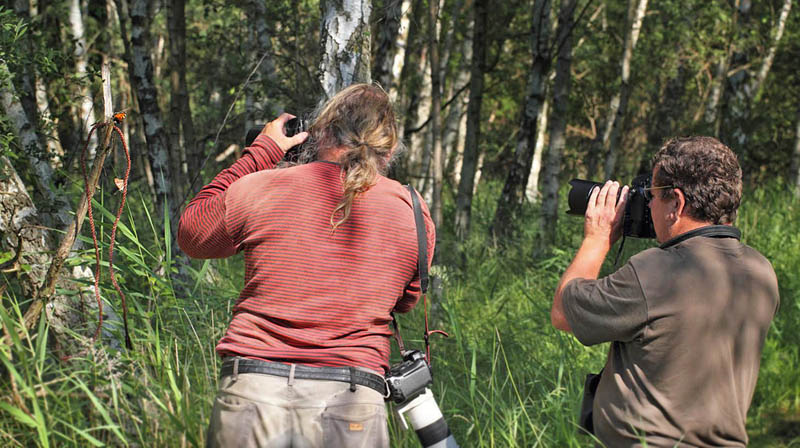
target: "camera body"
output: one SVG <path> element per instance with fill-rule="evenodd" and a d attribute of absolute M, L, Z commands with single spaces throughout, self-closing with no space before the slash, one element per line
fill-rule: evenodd
<path fill-rule="evenodd" d="M 656 237 L 649 206 L 645 193 L 646 189 L 650 187 L 652 183 L 651 174 L 642 174 L 633 179 L 630 186 L 624 213 L 623 226 L 623 235 L 628 237 L 643 238 L 652 238 Z M 589 198 L 594 187 L 602 187 L 602 183 L 578 179 L 574 179 L 570 181 L 571 189 L 568 196 L 569 209 L 566 213 L 576 215 L 584 215 L 588 204 Z"/>
<path fill-rule="evenodd" d="M 304 117 L 296 117 L 287 121 L 284 126 L 286 136 L 291 137 L 301 132 L 307 131 L 310 127 L 310 123 L 308 119 Z M 245 147 L 249 147 L 261 132 L 266 124 L 261 124 L 250 128 L 247 132 L 245 140 Z M 287 150 L 284 159 L 290 161 L 295 161 L 298 156 L 301 145 L 295 145 Z"/>
<path fill-rule="evenodd" d="M 423 353 L 418 350 L 408 350 L 403 353 L 403 361 L 391 367 L 386 377 L 389 393 L 388 399 L 398 403 L 403 403 L 410 400 L 423 393 L 428 386 L 432 383 L 432 377 L 431 370 Z"/>
<path fill-rule="evenodd" d="M 432 383 L 432 372 L 424 354 L 418 350 L 403 351 L 403 361 L 392 366 L 385 378 L 387 383 L 389 395 L 386 399 L 394 401 L 397 405 L 396 412 L 403 427 L 407 430 L 409 422 L 416 433 L 423 448 L 459 448 L 429 387 Z"/>

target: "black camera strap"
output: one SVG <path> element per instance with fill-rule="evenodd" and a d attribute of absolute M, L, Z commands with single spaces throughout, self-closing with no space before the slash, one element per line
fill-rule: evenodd
<path fill-rule="evenodd" d="M 418 260 L 417 264 L 418 274 L 420 281 L 420 290 L 423 300 L 425 328 L 423 336 L 425 343 L 426 355 L 426 359 L 429 364 L 431 363 L 430 348 L 429 338 L 431 334 L 440 334 L 446 337 L 450 335 L 441 330 L 429 330 L 429 326 L 427 308 L 427 291 L 429 283 L 427 239 L 427 233 L 418 194 L 410 184 L 406 186 L 410 194 L 411 198 L 417 236 L 418 248 Z M 394 330 L 394 337 L 398 344 L 401 353 L 405 353 L 405 349 L 396 318 L 393 312 L 391 313 Z"/>

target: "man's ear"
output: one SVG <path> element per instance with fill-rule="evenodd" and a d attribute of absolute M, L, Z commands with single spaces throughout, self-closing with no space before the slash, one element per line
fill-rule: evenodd
<path fill-rule="evenodd" d="M 676 218 L 681 217 L 688 214 L 688 205 L 683 191 L 678 188 L 673 188 L 674 197 L 669 201 L 670 207 L 670 213 L 674 212 Z"/>

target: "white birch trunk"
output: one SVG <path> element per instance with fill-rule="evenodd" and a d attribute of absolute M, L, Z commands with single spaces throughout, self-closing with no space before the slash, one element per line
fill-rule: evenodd
<path fill-rule="evenodd" d="M 608 137 L 604 138 L 607 154 L 605 165 L 605 178 L 610 178 L 614 174 L 623 125 L 629 99 L 631 94 L 630 75 L 631 64 L 634 50 L 637 44 L 647 6 L 648 0 L 630 0 L 628 15 L 630 27 L 625 38 L 623 55 L 621 63 L 621 85 L 620 90 L 612 100 L 609 112 L 609 118 L 611 122 L 607 124 Z"/>
<path fill-rule="evenodd" d="M 527 201 L 532 203 L 539 200 L 540 196 L 540 191 L 538 185 L 540 172 L 542 165 L 542 157 L 545 140 L 548 119 L 549 99 L 545 98 L 538 118 L 536 139 L 533 159 L 526 187 L 525 194 Z"/>
<path fill-rule="evenodd" d="M 75 46 L 73 53 L 75 64 L 76 77 L 81 80 L 86 78 L 88 62 L 87 45 L 85 35 L 85 29 L 83 19 L 83 15 L 80 4 L 80 0 L 70 0 L 69 7 L 69 16 L 70 30 Z M 84 131 L 84 135 L 88 135 L 92 125 L 95 121 L 93 115 L 93 104 L 91 95 L 88 88 L 81 87 L 79 94 L 79 117 Z M 90 150 L 93 151 L 97 144 L 96 136 L 93 136 L 90 145 Z"/>
<path fill-rule="evenodd" d="M 388 91 L 391 101 L 396 101 L 398 95 L 400 79 L 406 57 L 407 42 L 409 37 L 411 0 L 403 0 L 402 5 L 402 15 L 395 44 L 396 50 L 391 63 L 391 85 Z"/>
<path fill-rule="evenodd" d="M 773 34 L 771 44 L 767 54 L 764 59 L 757 75 L 750 87 L 750 94 L 751 98 L 758 98 L 760 91 L 767 76 L 770 70 L 776 54 L 778 45 L 784 32 L 785 26 L 792 4 L 792 0 L 784 0 L 780 15 Z"/>
<path fill-rule="evenodd" d="M 31 167 L 36 188 L 45 204 L 45 208 L 55 211 L 42 217 L 46 225 L 60 229 L 66 227 L 70 220 L 69 213 L 70 207 L 62 197 L 54 192 L 50 186 L 52 182 L 53 170 L 46 157 L 41 156 L 46 153 L 40 149 L 40 143 L 34 127 L 29 121 L 12 82 L 12 76 L 5 62 L 0 60 L 0 102 L 13 130 L 20 142 L 20 146 Z"/>
<path fill-rule="evenodd" d="M 371 13 L 371 0 L 324 0 L 319 4 L 322 10 L 321 31 L 321 40 L 322 56 L 320 64 L 320 82 L 323 90 L 329 99 L 342 88 L 358 82 L 370 82 L 370 28 L 369 21 Z"/>

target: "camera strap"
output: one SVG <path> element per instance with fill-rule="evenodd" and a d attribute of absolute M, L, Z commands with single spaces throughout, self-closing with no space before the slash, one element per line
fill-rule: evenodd
<path fill-rule="evenodd" d="M 417 236 L 418 248 L 418 261 L 417 266 L 420 283 L 420 291 L 423 299 L 424 319 L 425 328 L 423 336 L 425 344 L 426 356 L 427 364 L 431 364 L 430 345 L 429 338 L 431 334 L 440 334 L 449 338 L 449 334 L 441 330 L 429 330 L 429 325 L 427 309 L 427 291 L 429 283 L 427 239 L 427 233 L 418 194 L 410 184 L 406 186 L 411 196 L 412 205 Z M 394 330 L 394 336 L 402 353 L 406 352 L 399 328 L 396 317 L 393 312 L 391 313 Z"/>

